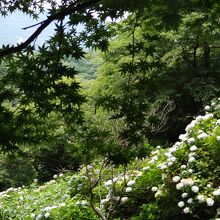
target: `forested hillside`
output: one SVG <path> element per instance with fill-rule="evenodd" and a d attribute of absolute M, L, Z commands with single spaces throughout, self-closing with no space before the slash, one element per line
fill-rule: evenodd
<path fill-rule="evenodd" d="M 197 220 L 220 219 L 220 163 L 220 130 L 219 126 L 220 106 L 220 34 L 219 21 L 220 2 L 209 0 L 184 0 L 180 1 L 166 0 L 147 1 L 93 0 L 59 1 L 51 0 L 29 1 L 0 1 L 0 15 L 10 17 L 11 13 L 18 11 L 33 18 L 41 18 L 42 14 L 47 15 L 43 20 L 26 27 L 31 33 L 24 42 L 7 45 L 2 45 L 0 51 L 0 179 L 0 219 L 62 219 L 99 219 L 106 220 L 113 219 L 186 220 Z M 54 34 L 41 45 L 36 44 L 36 39 L 52 25 L 55 27 Z"/>

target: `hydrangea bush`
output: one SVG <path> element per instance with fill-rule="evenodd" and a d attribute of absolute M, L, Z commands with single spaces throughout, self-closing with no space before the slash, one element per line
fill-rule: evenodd
<path fill-rule="evenodd" d="M 127 219 L 140 220 L 173 219 L 177 220 L 192 219 L 220 219 L 220 118 L 220 99 L 211 102 L 211 106 L 205 106 L 206 113 L 202 116 L 197 116 L 186 128 L 186 133 L 179 136 L 179 141 L 169 148 L 165 148 L 158 146 L 152 151 L 149 156 L 141 160 L 136 160 L 127 166 L 115 167 L 109 163 L 107 158 L 102 161 L 98 159 L 92 164 L 80 168 L 79 172 L 73 175 L 66 175 L 54 176 L 54 179 L 44 185 L 40 186 L 35 182 L 30 187 L 12 188 L 0 193 L 0 201 L 1 219 L 72 219 Z"/>

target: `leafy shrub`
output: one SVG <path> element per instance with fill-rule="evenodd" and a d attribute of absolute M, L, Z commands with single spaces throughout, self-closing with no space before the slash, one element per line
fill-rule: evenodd
<path fill-rule="evenodd" d="M 186 133 L 179 136 L 180 141 L 176 142 L 172 147 L 165 149 L 158 146 L 152 151 L 149 156 L 141 160 L 138 159 L 127 165 L 116 167 L 110 163 L 107 157 L 102 162 L 98 159 L 89 165 L 81 167 L 78 173 L 65 175 L 61 174 L 59 178 L 55 175 L 54 179 L 39 187 L 36 183 L 27 188 L 11 188 L 6 191 L 0 193 L 1 219 L 58 219 L 100 219 L 105 220 L 112 219 L 153 220 L 162 219 L 166 220 L 171 219 L 180 220 L 209 219 L 218 218 L 220 214 L 220 183 L 219 179 L 220 173 L 219 161 L 220 139 L 220 99 L 212 102 L 211 106 L 205 106 L 206 114 L 203 116 L 197 116 L 186 128 Z"/>

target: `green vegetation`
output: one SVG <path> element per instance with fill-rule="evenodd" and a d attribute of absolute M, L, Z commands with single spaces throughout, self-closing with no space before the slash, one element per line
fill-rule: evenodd
<path fill-rule="evenodd" d="M 81 166 L 79 171 L 74 174 L 69 173 L 65 174 L 54 175 L 53 179 L 45 184 L 39 186 L 36 179 L 29 187 L 10 188 L 0 194 L 1 218 L 6 219 L 100 219 L 147 219 L 151 220 L 162 219 L 210 219 L 219 217 L 220 194 L 219 169 L 220 127 L 220 101 L 216 100 L 210 106 L 205 106 L 208 111 L 204 116 L 198 115 L 186 128 L 186 133 L 179 136 L 180 140 L 171 147 L 164 149 L 160 146 L 151 151 L 149 155 L 141 160 L 135 160 L 126 166 L 113 167 L 106 158 L 102 161 L 99 159 L 86 166 Z"/>
<path fill-rule="evenodd" d="M 48 15 L 46 20 L 37 22 L 26 29 L 37 27 L 26 41 L 17 45 L 3 45 L 0 51 L 0 180 L 0 219 L 62 219 L 97 219 L 108 220 L 112 219 L 155 220 L 216 219 L 220 218 L 220 166 L 219 162 L 220 156 L 220 80 L 219 72 L 220 44 L 219 12 L 220 5 L 217 1 L 183 0 L 179 1 L 167 0 L 146 1 L 96 0 L 56 1 L 50 0 L 30 1 L 0 2 L 0 14 L 5 17 L 18 10 L 36 19 L 43 12 Z M 55 23 L 54 35 L 40 47 L 35 44 L 35 40 L 51 23 Z M 78 25 L 84 28 L 78 30 Z"/>

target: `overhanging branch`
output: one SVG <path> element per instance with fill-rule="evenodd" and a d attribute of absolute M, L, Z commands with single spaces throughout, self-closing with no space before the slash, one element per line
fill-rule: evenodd
<path fill-rule="evenodd" d="M 57 20 L 62 19 L 66 16 L 70 15 L 76 12 L 87 8 L 101 1 L 99 0 L 90 0 L 84 3 L 77 3 L 69 5 L 67 8 L 58 9 L 60 10 L 56 13 L 49 16 L 48 17 L 47 19 L 41 22 L 39 27 L 37 29 L 26 41 L 22 43 L 17 46 L 12 46 L 8 48 L 0 50 L 0 58 L 13 53 L 19 52 L 26 48 L 29 45 L 40 35 L 42 31 L 54 21 Z"/>

